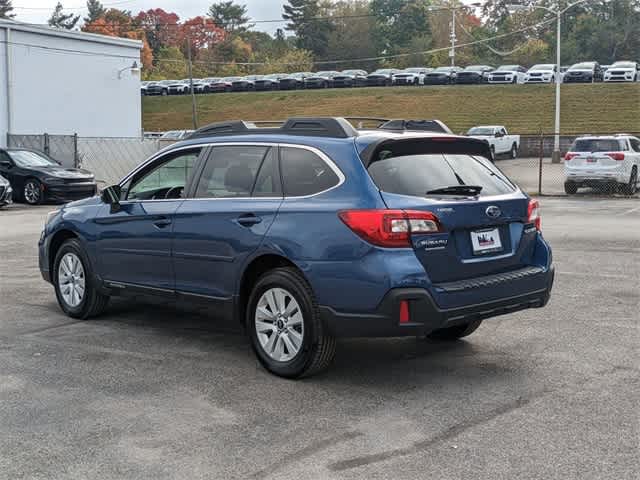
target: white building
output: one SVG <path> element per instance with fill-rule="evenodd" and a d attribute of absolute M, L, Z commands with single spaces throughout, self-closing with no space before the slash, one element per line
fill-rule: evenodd
<path fill-rule="evenodd" d="M 0 20 L 0 146 L 6 145 L 8 134 L 77 134 L 81 136 L 112 137 L 139 137 L 141 133 L 141 112 L 139 68 L 142 43 L 138 41 L 23 24 L 7 20 Z"/>

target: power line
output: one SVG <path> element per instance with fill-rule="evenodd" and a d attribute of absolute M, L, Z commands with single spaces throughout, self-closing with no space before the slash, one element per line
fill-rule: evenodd
<path fill-rule="evenodd" d="M 17 6 L 13 6 L 13 9 L 19 10 L 40 11 L 50 11 L 54 9 L 45 7 L 31 7 Z M 122 0 L 122 1 L 111 3 L 106 4 L 102 4 L 103 7 L 111 7 L 139 1 L 140 0 Z M 87 10 L 87 5 L 80 7 L 81 6 L 73 7 L 64 7 L 64 10 Z"/>

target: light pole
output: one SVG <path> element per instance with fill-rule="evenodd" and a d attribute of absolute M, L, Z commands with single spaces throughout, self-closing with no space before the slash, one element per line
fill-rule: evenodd
<path fill-rule="evenodd" d="M 533 5 L 529 6 L 517 5 L 509 5 L 508 8 L 511 11 L 515 11 L 531 9 L 541 9 L 549 12 L 556 16 L 557 20 L 556 55 L 556 59 L 555 90 L 555 110 L 554 133 L 554 146 L 552 154 L 552 163 L 560 163 L 561 159 L 560 146 L 560 100 L 561 68 L 561 19 L 563 14 L 570 9 L 575 6 L 587 0 L 578 0 L 561 9 L 559 1 L 554 8 L 543 6 L 539 6 Z"/>
<path fill-rule="evenodd" d="M 449 52 L 449 56 L 451 60 L 451 67 L 455 66 L 455 59 L 456 39 L 457 41 L 456 32 L 456 10 L 463 10 L 472 7 L 479 7 L 483 5 L 478 2 L 467 5 L 451 6 L 452 19 L 450 27 L 451 29 L 450 38 L 451 44 L 451 48 Z"/>

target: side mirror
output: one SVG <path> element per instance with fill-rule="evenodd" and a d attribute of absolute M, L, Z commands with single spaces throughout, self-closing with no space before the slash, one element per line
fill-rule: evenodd
<path fill-rule="evenodd" d="M 104 203 L 111 205 L 112 212 L 118 211 L 120 206 L 120 201 L 122 190 L 120 185 L 113 185 L 109 186 L 102 190 L 101 194 L 101 198 Z"/>
<path fill-rule="evenodd" d="M 501 132 L 496 132 L 495 135 L 496 138 L 500 138 L 504 136 L 503 135 Z"/>
<path fill-rule="evenodd" d="M 8 169 L 12 168 L 12 164 L 10 161 L 4 160 L 2 161 L 0 161 L 0 167 L 3 167 Z"/>

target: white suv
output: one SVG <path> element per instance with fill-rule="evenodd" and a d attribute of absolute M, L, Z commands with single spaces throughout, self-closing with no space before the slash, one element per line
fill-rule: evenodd
<path fill-rule="evenodd" d="M 637 191 L 638 175 L 640 168 L 640 139 L 626 134 L 604 136 L 587 136 L 576 138 L 565 158 L 565 182 L 564 186 L 566 194 L 575 194 L 580 187 L 598 187 L 603 185 L 618 187 L 627 195 L 632 195 Z"/>
<path fill-rule="evenodd" d="M 604 82 L 637 82 L 640 78 L 640 63 L 629 61 L 618 61 L 611 65 L 604 73 Z"/>

